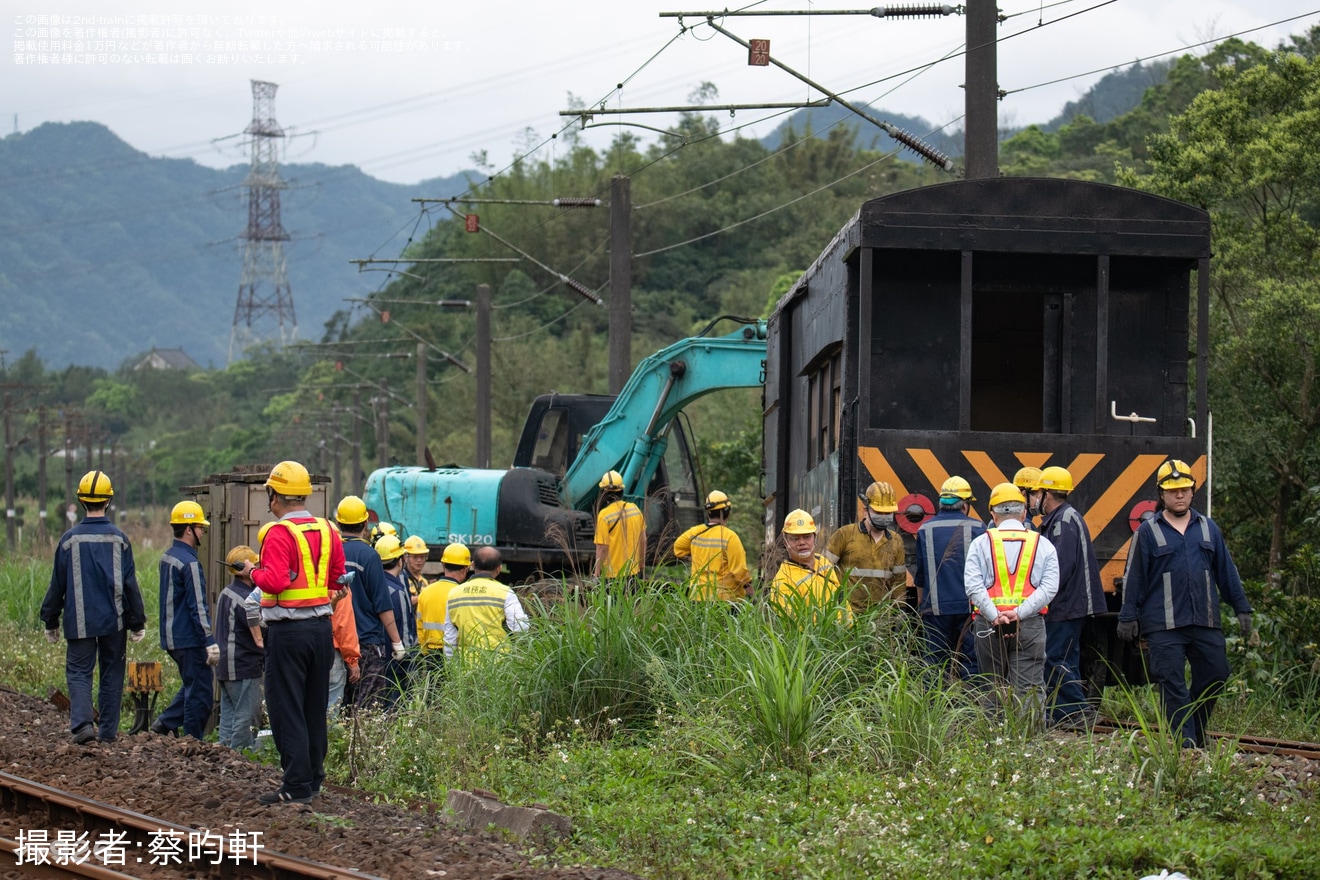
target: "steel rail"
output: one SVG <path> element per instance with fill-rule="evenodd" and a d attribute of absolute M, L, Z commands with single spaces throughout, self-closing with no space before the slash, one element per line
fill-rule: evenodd
<path fill-rule="evenodd" d="M 180 825 L 114 806 L 6 773 L 0 773 L 0 807 L 11 813 L 23 813 L 44 810 L 50 823 L 76 823 L 76 830 L 111 830 L 128 832 L 140 840 L 163 832 L 192 841 L 199 832 L 207 833 L 208 829 Z M 290 880 L 383 880 L 377 876 L 350 869 L 337 867 L 253 846 L 251 855 L 227 861 L 231 849 L 222 834 L 215 832 L 215 839 L 203 839 L 199 844 L 215 861 L 192 862 L 186 866 L 193 876 L 238 876 Z M 112 872 L 109 876 L 120 877 Z"/>
<path fill-rule="evenodd" d="M 1207 731 L 1205 736 L 1217 741 L 1234 741 L 1238 751 L 1265 754 L 1299 757 L 1311 760 L 1320 760 L 1320 743 L 1303 742 L 1248 735 L 1239 735 L 1225 732 Z M 1091 728 L 1096 732 L 1111 733 L 1141 731 L 1145 729 L 1141 724 L 1131 721 L 1121 721 L 1105 718 Z M 1159 727 L 1151 727 L 1151 731 L 1160 731 Z"/>
<path fill-rule="evenodd" d="M 25 862 L 19 865 L 20 842 L 7 838 L 0 838 L 0 871 L 19 871 L 25 876 L 58 880 L 71 877 L 88 878 L 92 880 L 132 880 L 131 875 L 120 873 L 90 862 L 79 864 L 32 864 Z"/>

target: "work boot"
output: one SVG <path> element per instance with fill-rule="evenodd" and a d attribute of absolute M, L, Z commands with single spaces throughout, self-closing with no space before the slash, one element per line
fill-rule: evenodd
<path fill-rule="evenodd" d="M 285 803 L 305 804 L 309 803 L 313 800 L 313 795 L 298 797 L 292 795 L 281 788 L 273 792 L 264 793 L 256 797 L 259 803 L 264 805 L 287 804 Z"/>
<path fill-rule="evenodd" d="M 71 733 L 74 743 L 82 745 L 92 742 L 97 738 L 96 730 L 92 724 L 86 724 Z"/>
<path fill-rule="evenodd" d="M 164 726 L 158 720 L 152 723 L 149 729 L 150 732 L 161 736 L 178 737 L 177 729 L 168 728 Z"/>

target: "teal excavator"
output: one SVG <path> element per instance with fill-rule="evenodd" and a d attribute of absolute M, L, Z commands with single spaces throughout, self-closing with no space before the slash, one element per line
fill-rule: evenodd
<path fill-rule="evenodd" d="M 551 393 L 535 399 L 517 447 L 512 468 L 506 470 L 453 467 L 388 467 L 371 473 L 363 496 L 373 517 L 395 524 L 402 537 L 421 535 L 437 558 L 446 543 L 497 546 L 515 579 L 568 571 L 589 572 L 594 554 L 594 509 L 599 478 L 610 469 L 623 474 L 625 497 L 642 507 L 647 517 L 649 545 L 659 555 L 667 552 L 678 532 L 702 520 L 704 495 L 683 408 L 704 395 L 724 389 L 763 387 L 765 379 L 766 322 L 739 319 L 745 326 L 725 336 L 707 336 L 715 321 L 699 335 L 678 341 L 641 362 L 618 396 Z"/>

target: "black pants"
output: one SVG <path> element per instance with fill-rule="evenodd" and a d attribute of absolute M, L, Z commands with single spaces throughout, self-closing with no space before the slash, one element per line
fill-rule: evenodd
<path fill-rule="evenodd" d="M 306 797 L 319 790 L 324 777 L 324 760 L 327 750 L 327 712 L 329 677 L 334 654 L 330 616 L 309 619 L 274 621 L 269 624 L 266 640 L 266 659 L 265 680 L 267 709 L 274 739 L 284 773 L 282 790 L 293 797 Z"/>
<path fill-rule="evenodd" d="M 1188 626 L 1164 631 L 1154 631 L 1144 634 L 1149 650 L 1151 676 L 1160 689 L 1164 711 L 1172 730 L 1181 731 L 1184 745 L 1188 747 L 1204 747 L 1209 718 L 1230 674 L 1223 631 L 1211 627 Z M 1187 683 L 1187 670 L 1190 665 L 1190 690 Z"/>

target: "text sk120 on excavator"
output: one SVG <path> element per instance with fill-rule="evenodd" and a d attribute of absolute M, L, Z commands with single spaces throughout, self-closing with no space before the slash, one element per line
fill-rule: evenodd
<path fill-rule="evenodd" d="M 437 554 L 449 542 L 497 546 L 514 577 L 520 579 L 542 572 L 589 571 L 594 554 L 594 508 L 600 476 L 611 469 L 623 474 L 625 497 L 643 507 L 647 518 L 649 545 L 656 553 L 666 553 L 677 533 L 702 520 L 702 492 L 690 435 L 679 415 L 685 406 L 708 393 L 725 389 L 763 387 L 765 379 L 766 326 L 763 321 L 747 321 L 739 331 L 722 336 L 699 335 L 676 342 L 641 362 L 618 396 L 552 393 L 540 396 L 533 403 L 510 469 L 393 467 L 375 470 L 367 480 L 363 499 L 374 516 L 398 526 L 401 536 L 420 535 Z"/>

